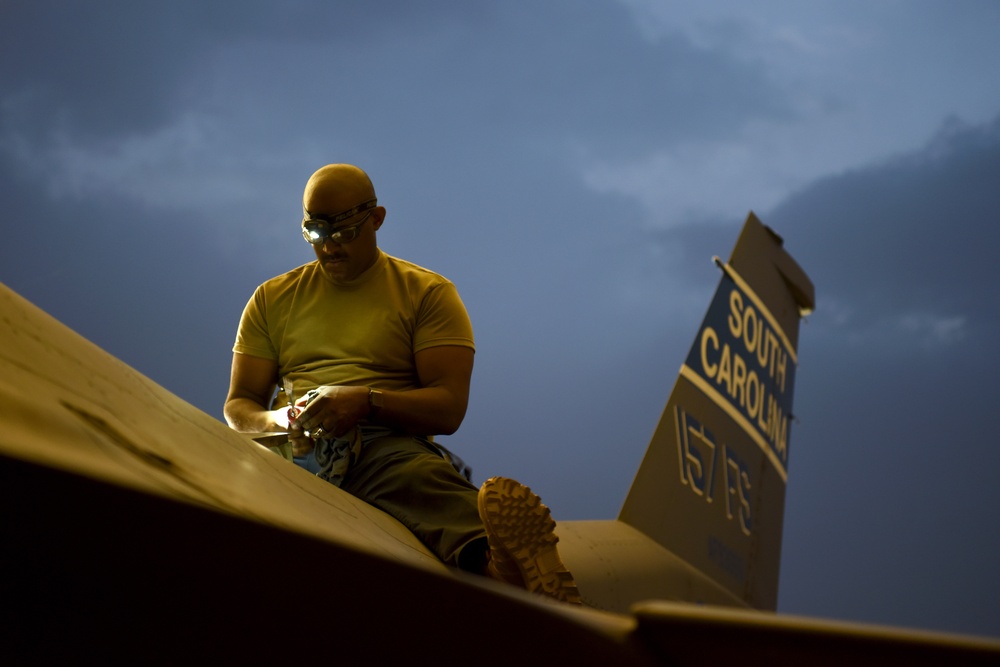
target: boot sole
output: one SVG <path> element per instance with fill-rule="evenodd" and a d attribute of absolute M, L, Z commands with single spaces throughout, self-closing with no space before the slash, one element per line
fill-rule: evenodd
<path fill-rule="evenodd" d="M 492 478 L 484 483 L 478 498 L 479 513 L 485 525 L 491 549 L 502 551 L 512 559 L 519 570 L 527 590 L 573 604 L 582 604 L 582 599 L 572 575 L 562 562 L 557 549 L 558 536 L 554 533 L 555 523 L 549 510 L 529 488 L 513 480 L 502 478 Z"/>

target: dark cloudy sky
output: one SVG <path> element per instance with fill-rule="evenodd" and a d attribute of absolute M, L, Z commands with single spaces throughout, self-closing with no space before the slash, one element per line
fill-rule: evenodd
<path fill-rule="evenodd" d="M 473 464 L 478 481 L 494 473 L 515 476 L 540 491 L 558 519 L 613 518 L 617 512 L 717 281 L 712 255 L 727 256 L 749 209 L 777 231 L 816 285 L 818 310 L 803 326 L 790 460 L 779 611 L 1000 636 L 1000 418 L 1000 296 L 994 262 L 1000 243 L 1000 4 L 993 0 L 785 2 L 618 0 L 177 2 L 0 0 L 0 193 L 3 203 L 0 281 L 164 386 L 220 419 L 238 315 L 257 283 L 312 258 L 298 231 L 301 189 L 310 172 L 327 162 L 353 162 L 370 172 L 389 215 L 379 238 L 384 250 L 434 269 L 456 282 L 474 320 L 478 345 L 472 402 L 465 424 L 448 442 Z"/>

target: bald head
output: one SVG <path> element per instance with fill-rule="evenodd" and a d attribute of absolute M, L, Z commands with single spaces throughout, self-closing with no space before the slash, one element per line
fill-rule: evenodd
<path fill-rule="evenodd" d="M 331 164 L 318 169 L 308 180 L 303 195 L 303 209 L 314 214 L 332 215 L 352 208 L 360 204 L 377 198 L 371 181 L 367 174 L 359 168 L 349 164 Z"/>
<path fill-rule="evenodd" d="M 324 274 L 334 282 L 349 281 L 359 276 L 376 262 L 379 256 L 376 233 L 383 223 L 386 213 L 385 208 L 375 205 L 375 191 L 370 179 L 364 171 L 352 165 L 342 164 L 331 164 L 318 169 L 308 180 L 303 195 L 303 207 L 306 219 L 315 218 L 328 221 L 338 231 L 351 229 L 353 233 L 348 237 L 335 239 L 331 236 L 326 237 L 321 244 L 312 246 Z"/>

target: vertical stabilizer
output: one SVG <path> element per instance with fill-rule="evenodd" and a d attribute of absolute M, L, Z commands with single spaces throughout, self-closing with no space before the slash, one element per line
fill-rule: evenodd
<path fill-rule="evenodd" d="M 752 607 L 773 610 L 776 606 L 785 491 L 788 467 L 799 318 L 814 308 L 814 289 L 808 277 L 782 247 L 782 239 L 750 213 L 728 263 L 722 265 L 722 279 L 683 367 L 618 518 L 648 535 Z"/>

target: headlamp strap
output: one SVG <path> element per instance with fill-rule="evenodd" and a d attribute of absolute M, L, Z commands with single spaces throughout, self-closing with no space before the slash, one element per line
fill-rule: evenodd
<path fill-rule="evenodd" d="M 377 199 L 372 199 L 346 211 L 336 214 L 333 216 L 315 215 L 305 210 L 306 217 L 304 222 L 315 220 L 324 221 L 331 225 L 335 225 L 339 222 L 349 218 L 367 210 L 374 208 L 377 204 Z"/>

